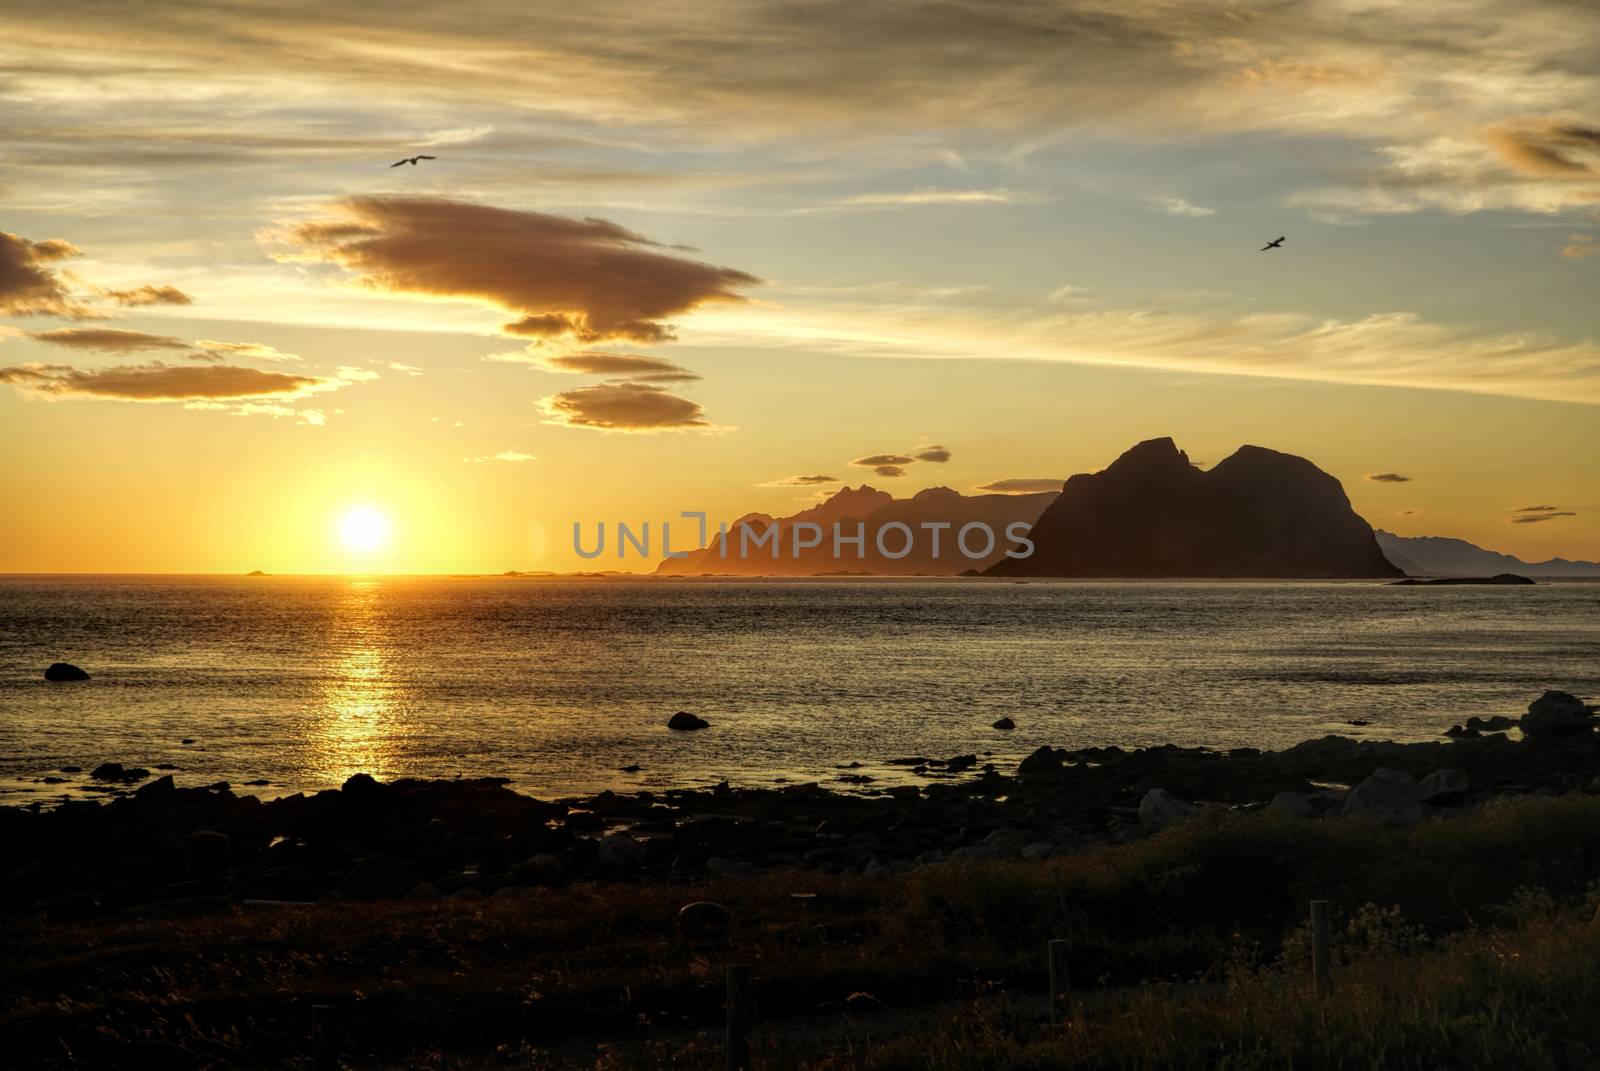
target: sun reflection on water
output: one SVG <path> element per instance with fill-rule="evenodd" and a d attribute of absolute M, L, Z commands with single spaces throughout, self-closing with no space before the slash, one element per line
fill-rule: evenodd
<path fill-rule="evenodd" d="M 396 690 L 390 663 L 391 635 L 382 610 L 380 584 L 370 580 L 353 580 L 335 610 L 330 639 L 335 660 L 330 667 L 308 736 L 309 764 L 318 780 L 336 784 L 361 771 L 383 780 L 392 776 L 396 765 L 398 737 L 402 734 Z"/>

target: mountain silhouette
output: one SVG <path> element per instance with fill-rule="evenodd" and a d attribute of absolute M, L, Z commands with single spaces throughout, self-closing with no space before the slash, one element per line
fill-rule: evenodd
<path fill-rule="evenodd" d="M 1540 562 L 1527 562 L 1513 556 L 1485 549 L 1462 539 L 1432 536 L 1404 537 L 1378 529 L 1375 534 L 1381 548 L 1392 563 L 1412 575 L 1445 577 L 1488 576 L 1508 572 L 1529 576 L 1554 577 L 1600 577 L 1600 563 L 1553 558 Z"/>
<path fill-rule="evenodd" d="M 748 514 L 729 526 L 727 555 L 723 557 L 714 533 L 709 546 L 693 551 L 685 558 L 663 560 L 657 567 L 657 575 L 762 575 L 807 576 L 854 573 L 882 575 L 952 575 L 984 568 L 1002 557 L 1010 543 L 1006 536 L 1007 525 L 1016 522 L 1032 523 L 1058 493 L 963 495 L 947 487 L 928 488 L 905 500 L 864 484 L 861 488 L 844 487 L 821 503 L 788 517 L 774 518 L 762 513 Z M 975 522 L 987 524 L 996 536 L 993 551 L 977 559 L 962 556 L 954 540 L 961 526 Z M 905 557 L 895 558 L 879 553 L 876 542 L 880 529 L 891 523 L 903 524 L 914 534 Z M 758 535 L 776 522 L 782 544 L 776 560 L 766 546 L 757 549 L 752 542 L 749 555 L 741 558 L 739 528 L 748 526 Z M 793 525 L 803 522 L 815 523 L 823 528 L 822 545 L 792 553 Z M 845 536 L 854 536 L 857 522 L 864 524 L 864 554 L 858 558 L 854 545 L 844 544 L 838 557 L 833 553 L 833 523 L 839 523 Z M 899 531 L 884 532 L 885 549 L 897 554 L 907 542 Z M 921 527 L 924 522 L 951 526 L 940 532 L 940 555 L 934 558 L 932 534 Z M 983 540 L 975 533 L 968 546 L 979 551 Z"/>
<path fill-rule="evenodd" d="M 1043 513 L 1029 536 L 1036 548 L 1028 558 L 1003 558 L 987 571 L 991 576 L 1344 578 L 1402 576 L 1384 555 L 1369 525 L 1353 511 L 1339 481 L 1305 459 L 1256 446 L 1244 446 L 1208 471 L 1197 469 L 1169 437 L 1140 442 L 1099 473 L 1072 475 L 1058 498 Z"/>

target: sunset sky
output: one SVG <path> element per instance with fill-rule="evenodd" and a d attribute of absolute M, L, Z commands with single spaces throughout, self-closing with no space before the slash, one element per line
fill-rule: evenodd
<path fill-rule="evenodd" d="M 1134 441 L 1169 434 L 1201 464 L 1249 442 L 1306 456 L 1336 476 L 1375 528 L 1458 537 L 1531 559 L 1600 555 L 1600 5 L 1563 0 L 800 3 L 81 3 L 0 8 L 0 503 L 0 572 L 442 572 L 598 568 L 570 552 L 572 523 L 793 512 L 820 491 L 867 482 L 894 493 L 1051 479 L 1102 468 Z M 382 519 L 388 539 L 351 537 L 350 510 Z"/>

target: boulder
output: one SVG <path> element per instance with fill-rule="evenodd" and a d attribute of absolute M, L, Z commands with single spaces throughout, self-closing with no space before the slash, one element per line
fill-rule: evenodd
<path fill-rule="evenodd" d="M 338 892 L 342 899 L 362 901 L 397 899 L 407 896 L 417 885 L 415 877 L 394 861 L 380 855 L 370 855 L 361 859 L 339 885 Z"/>
<path fill-rule="evenodd" d="M 138 781 L 149 777 L 149 771 L 139 767 L 126 768 L 119 762 L 107 762 L 99 765 L 89 774 L 92 779 L 104 781 L 127 782 Z"/>
<path fill-rule="evenodd" d="M 1593 709 L 1571 694 L 1550 689 L 1528 706 L 1528 713 L 1520 720 L 1524 737 L 1532 741 L 1553 740 L 1576 736 L 1587 736 L 1593 732 Z"/>
<path fill-rule="evenodd" d="M 1419 797 L 1423 803 L 1438 805 L 1446 805 L 1458 803 L 1464 798 L 1470 786 L 1469 778 L 1465 771 L 1453 768 L 1447 768 L 1433 771 L 1419 783 Z"/>
<path fill-rule="evenodd" d="M 678 922 L 680 930 L 685 937 L 694 940 L 712 939 L 719 938 L 725 934 L 731 922 L 731 913 L 723 905 L 709 901 L 696 901 L 683 906 L 678 913 Z"/>
<path fill-rule="evenodd" d="M 177 791 L 173 777 L 169 774 L 148 782 L 135 791 L 134 795 L 136 799 L 145 800 L 171 795 Z"/>
<path fill-rule="evenodd" d="M 1276 794 L 1267 806 L 1270 811 L 1297 819 L 1310 818 L 1315 814 L 1315 806 L 1310 795 L 1306 793 L 1287 791 L 1283 791 Z"/>
<path fill-rule="evenodd" d="M 564 873 L 564 866 L 559 856 L 548 853 L 540 853 L 512 866 L 511 873 L 521 884 L 539 886 L 553 885 L 560 882 Z"/>
<path fill-rule="evenodd" d="M 78 666 L 62 662 L 52 664 L 45 669 L 43 676 L 46 681 L 57 682 L 85 681 L 90 679 L 90 675 Z"/>
<path fill-rule="evenodd" d="M 599 842 L 595 857 L 595 865 L 601 869 L 614 872 L 633 869 L 638 864 L 643 854 L 643 846 L 632 837 L 625 833 L 615 833 L 603 837 Z"/>
<path fill-rule="evenodd" d="M 1020 762 L 1017 771 L 1019 777 L 1051 777 L 1061 774 L 1062 762 L 1060 755 L 1048 745 L 1040 747 Z"/>
<path fill-rule="evenodd" d="M 1366 779 L 1351 789 L 1343 804 L 1343 814 L 1369 817 L 1385 823 L 1403 824 L 1418 821 L 1422 817 L 1423 809 L 1419 786 L 1412 776 L 1403 772 L 1380 767 Z"/>
<path fill-rule="evenodd" d="M 684 711 L 678 711 L 672 715 L 667 724 L 668 729 L 682 731 L 690 731 L 702 729 L 709 727 L 709 722 L 691 713 Z"/>
<path fill-rule="evenodd" d="M 992 723 L 992 728 L 1005 731 L 1013 730 L 1015 727 L 1015 722 L 1010 716 L 1005 716 Z"/>
<path fill-rule="evenodd" d="M 1152 830 L 1160 829 L 1175 820 L 1193 814 L 1193 807 L 1160 788 L 1151 788 L 1141 799 L 1138 810 L 1141 827 Z"/>

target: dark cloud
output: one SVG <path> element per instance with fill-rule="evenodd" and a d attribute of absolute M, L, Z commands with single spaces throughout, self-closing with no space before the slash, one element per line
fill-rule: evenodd
<path fill-rule="evenodd" d="M 929 462 L 941 463 L 948 462 L 952 455 L 949 449 L 941 445 L 932 445 L 919 448 L 914 456 L 917 460 Z"/>
<path fill-rule="evenodd" d="M 639 382 L 682 382 L 698 380 L 700 376 L 665 358 L 632 354 L 589 351 L 579 353 L 536 357 L 535 362 L 547 371 L 565 373 L 616 376 Z"/>
<path fill-rule="evenodd" d="M 73 298 L 69 286 L 50 265 L 80 255 L 81 251 L 70 243 L 56 238 L 35 242 L 11 233 L 0 231 L 0 313 L 12 315 L 48 315 L 78 319 L 89 315 L 89 310 Z"/>
<path fill-rule="evenodd" d="M 863 456 L 849 462 L 852 466 L 871 467 L 910 465 L 915 459 L 909 455 L 893 453 L 881 453 Z"/>
<path fill-rule="evenodd" d="M 124 307 L 139 307 L 163 305 L 184 306 L 193 305 L 193 296 L 171 285 L 144 285 L 135 288 L 103 291 L 103 296 Z"/>
<path fill-rule="evenodd" d="M 89 327 L 85 328 L 65 328 L 29 333 L 28 337 L 34 340 L 62 347 L 108 352 L 136 352 L 158 350 L 186 350 L 192 348 L 188 342 L 176 337 L 156 335 L 140 331 L 114 328 Z"/>
<path fill-rule="evenodd" d="M 602 384 L 563 392 L 542 399 L 540 405 L 549 418 L 549 422 L 573 427 L 628 432 L 647 432 L 711 428 L 699 404 L 648 384 L 627 382 Z"/>
<path fill-rule="evenodd" d="M 1016 495 L 1061 491 L 1065 480 L 1058 478 L 1012 478 L 999 480 L 976 486 L 976 490 L 985 492 Z"/>
<path fill-rule="evenodd" d="M 1560 518 L 1567 518 L 1579 516 L 1575 511 L 1552 510 L 1547 512 L 1529 513 L 1516 515 L 1509 518 L 1510 522 L 1516 524 L 1522 524 L 1539 523 Z"/>
<path fill-rule="evenodd" d="M 1367 473 L 1365 479 L 1370 482 L 1385 483 L 1400 483 L 1411 482 L 1411 478 L 1404 475 L 1392 472 Z"/>
<path fill-rule="evenodd" d="M 688 259 L 612 222 L 592 218 L 578 219 L 436 198 L 358 197 L 341 202 L 339 218 L 302 224 L 289 230 L 286 238 L 307 256 L 334 263 L 357 275 L 365 285 L 388 292 L 454 297 L 484 302 L 520 316 L 503 330 L 522 337 L 657 342 L 674 337 L 666 319 L 710 302 L 743 300 L 735 291 L 760 281 L 745 272 Z"/>
<path fill-rule="evenodd" d="M 1514 508 L 1511 512 L 1518 513 L 1534 513 L 1553 512 L 1557 511 L 1561 508 L 1553 505 L 1541 504 L 1527 506 Z"/>
<path fill-rule="evenodd" d="M 1565 179 L 1589 179 L 1600 175 L 1600 128 L 1575 123 L 1552 120 L 1527 120 L 1521 122 L 1500 124 L 1485 131 L 1485 139 L 1502 160 L 1516 170 L 1535 177 Z"/>
<path fill-rule="evenodd" d="M 900 477 L 904 475 L 905 471 L 903 467 L 896 465 L 880 465 L 873 468 L 874 474 L 881 477 Z"/>
<path fill-rule="evenodd" d="M 234 399 L 301 394 L 338 385 L 339 381 L 228 365 L 191 366 L 156 363 L 88 370 L 61 365 L 31 364 L 0 368 L 0 382 L 43 395 L 96 397 L 141 401 L 178 401 L 208 399 Z"/>
<path fill-rule="evenodd" d="M 838 478 L 830 475 L 796 475 L 775 480 L 759 485 L 763 487 L 776 487 L 809 486 L 842 482 Z"/>

